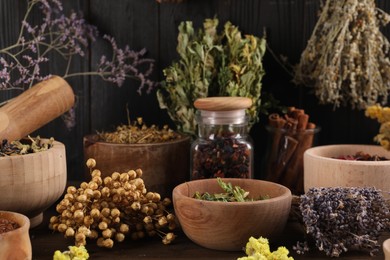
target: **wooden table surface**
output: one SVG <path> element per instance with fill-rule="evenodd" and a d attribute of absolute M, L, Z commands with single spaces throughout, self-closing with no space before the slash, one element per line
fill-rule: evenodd
<path fill-rule="evenodd" d="M 245 252 L 232 252 L 212 250 L 204 248 L 195 244 L 187 238 L 180 229 L 175 231 L 177 237 L 173 244 L 169 245 L 163 245 L 158 237 L 149 238 L 137 241 L 126 240 L 121 243 L 116 243 L 112 249 L 105 249 L 96 246 L 95 241 L 88 241 L 86 246 L 90 255 L 90 259 L 140 259 L 144 260 L 153 259 L 153 260 L 160 259 L 222 259 L 227 260 L 245 256 Z M 48 219 L 56 213 L 52 209 L 45 212 L 43 223 L 37 227 L 30 230 L 30 234 L 33 252 L 33 259 L 40 260 L 51 259 L 55 250 L 66 251 L 68 246 L 73 245 L 74 240 L 65 238 L 61 233 L 53 233 L 48 227 Z M 303 235 L 297 227 L 296 223 L 288 223 L 283 234 L 273 242 L 271 240 L 271 247 L 276 247 L 282 245 L 286 246 L 290 251 L 290 255 L 297 259 L 331 259 L 321 252 L 314 251 L 304 255 L 296 255 L 291 246 L 297 241 L 302 239 Z M 384 260 L 382 249 L 380 247 L 380 252 L 374 257 L 370 257 L 369 254 L 360 252 L 348 252 L 337 259 L 370 259 L 375 260 L 379 259 Z M 390 235 L 384 235 L 380 240 L 381 244 Z"/>

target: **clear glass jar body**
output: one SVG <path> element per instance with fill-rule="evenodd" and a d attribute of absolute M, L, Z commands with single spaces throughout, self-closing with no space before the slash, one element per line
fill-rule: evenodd
<path fill-rule="evenodd" d="M 220 178 L 253 178 L 253 143 L 248 131 L 248 119 L 244 113 L 232 114 L 226 116 L 227 113 L 218 113 L 197 114 L 198 130 L 198 138 L 192 143 L 191 150 L 191 165 L 190 163 L 191 180 L 222 177 Z"/>

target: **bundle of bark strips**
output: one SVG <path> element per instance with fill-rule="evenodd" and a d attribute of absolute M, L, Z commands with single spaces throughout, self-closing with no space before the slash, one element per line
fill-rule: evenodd
<path fill-rule="evenodd" d="M 315 124 L 309 121 L 309 115 L 307 115 L 303 109 L 298 109 L 294 107 L 289 107 L 287 113 L 283 115 L 276 114 L 276 113 L 269 115 L 269 123 L 267 129 L 269 130 L 271 138 L 271 145 L 266 163 L 265 171 L 266 171 L 267 180 L 279 183 L 291 189 L 293 194 L 304 194 L 303 179 L 303 154 L 308 148 L 312 147 L 315 134 L 319 131 Z"/>

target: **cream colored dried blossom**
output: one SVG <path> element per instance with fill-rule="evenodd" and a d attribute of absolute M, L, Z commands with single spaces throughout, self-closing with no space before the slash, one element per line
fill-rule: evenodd
<path fill-rule="evenodd" d="M 377 103 L 385 104 L 387 102 L 388 92 L 390 88 L 390 62 L 389 58 L 390 45 L 388 41 L 380 31 L 379 26 L 387 24 L 390 20 L 390 16 L 376 7 L 374 0 L 327 0 L 322 7 L 322 11 L 306 48 L 302 54 L 300 62 L 296 67 L 294 80 L 295 84 L 301 84 L 312 87 L 321 104 L 333 104 L 335 108 L 344 105 L 349 105 L 353 108 L 362 109 Z"/>

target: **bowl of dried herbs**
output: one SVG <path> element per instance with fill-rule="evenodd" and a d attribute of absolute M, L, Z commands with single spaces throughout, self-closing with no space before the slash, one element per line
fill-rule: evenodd
<path fill-rule="evenodd" d="M 175 214 L 183 231 L 187 237 L 197 244 L 207 248 L 228 251 L 239 251 L 243 249 L 250 237 L 261 237 L 273 238 L 279 235 L 283 230 L 287 221 L 290 212 L 292 195 L 290 190 L 286 187 L 276 183 L 260 180 L 252 179 L 230 178 L 215 178 L 211 179 L 205 179 L 195 180 L 183 183 L 175 187 L 172 195 Z"/>
<path fill-rule="evenodd" d="M 28 138 L 10 142 L 4 141 L 0 144 L 0 187 L 2 194 L 0 197 L 0 210 L 17 212 L 25 215 L 30 219 L 31 227 L 35 227 L 41 223 L 43 219 L 43 211 L 51 206 L 62 194 L 65 188 L 67 179 L 66 154 L 65 145 L 60 142 L 56 141 L 52 138 L 48 139 L 38 137 L 34 138 L 28 137 Z"/>
<path fill-rule="evenodd" d="M 88 135 L 84 137 L 84 159 L 94 158 L 99 162 L 98 166 L 101 172 L 104 177 L 109 176 L 114 170 L 120 173 L 135 169 L 142 168 L 144 182 L 150 189 L 155 191 L 166 197 L 171 197 L 172 191 L 175 186 L 189 179 L 190 137 L 179 133 L 171 129 L 167 126 L 159 127 L 155 125 L 147 125 L 140 117 L 137 120 L 126 125 L 117 126 L 115 130 Z M 87 180 L 91 179 L 88 168 L 86 168 L 85 175 Z"/>

